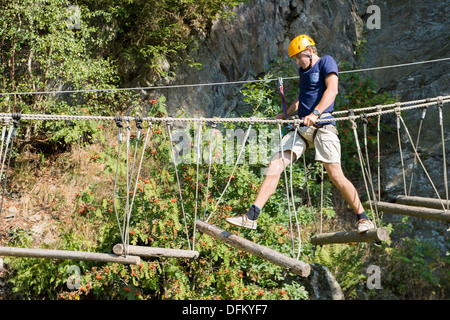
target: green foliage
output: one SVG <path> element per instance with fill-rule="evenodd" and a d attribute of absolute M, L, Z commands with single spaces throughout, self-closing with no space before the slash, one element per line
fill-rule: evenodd
<path fill-rule="evenodd" d="M 328 268 L 334 275 L 341 288 L 348 298 L 356 298 L 356 289 L 358 289 L 360 284 L 364 283 L 366 277 L 363 271 L 363 256 L 365 253 L 366 249 L 365 245 L 359 246 L 353 246 L 338 244 L 331 244 L 333 245 L 322 246 L 314 258 L 315 261 L 328 267 Z"/>
<path fill-rule="evenodd" d="M 234 0 L 217 1 L 209 0 L 184 0 L 180 1 L 166 0 L 153 1 L 139 0 L 123 0 L 119 1 L 101 0 L 94 3 L 90 1 L 81 1 L 92 10 L 105 12 L 105 22 L 111 21 L 114 43 L 109 49 L 112 56 L 119 61 L 122 75 L 127 77 L 136 73 L 138 69 L 145 68 L 156 78 L 160 76 L 170 78 L 174 76 L 173 68 L 181 63 L 194 67 L 200 67 L 200 64 L 193 60 L 192 55 L 196 47 L 196 41 L 209 30 L 213 19 L 220 17 L 224 18 L 231 17 L 233 13 L 228 9 L 244 1 Z"/>
<path fill-rule="evenodd" d="M 252 112 L 251 116 L 258 117 L 273 117 L 279 113 L 278 106 L 274 105 L 274 91 L 272 88 L 272 81 L 270 80 L 271 74 L 267 74 L 258 82 L 247 83 L 243 85 L 244 88 L 240 91 L 244 97 L 243 101 L 248 104 L 251 108 Z"/>
<path fill-rule="evenodd" d="M 384 272 L 382 273 L 384 290 L 407 299 L 446 299 L 450 292 L 450 275 L 448 268 L 450 261 L 448 254 L 443 256 L 437 244 L 430 241 L 424 241 L 418 237 L 402 237 L 399 242 L 391 246 L 382 246 L 378 248 L 374 248 L 376 260 L 376 262 Z M 377 298 L 377 292 L 371 292 L 374 297 Z"/>
<path fill-rule="evenodd" d="M 98 55 L 98 48 L 108 43 L 107 35 L 99 34 L 99 28 L 91 24 L 91 20 L 96 18 L 103 13 L 89 11 L 86 6 L 77 6 L 82 18 L 75 29 L 70 23 L 69 1 L 61 0 L 54 0 L 43 2 L 27 0 L 19 2 L 3 1 L 0 10 L 0 68 L 0 92 L 33 92 L 63 90 L 82 90 L 115 88 L 119 83 L 116 68 L 111 60 Z M 3 112 L 11 112 L 77 115 L 110 115 L 134 104 L 131 99 L 132 94 L 124 92 L 117 93 L 105 92 L 85 92 L 76 94 L 50 95 L 45 94 L 0 96 L 0 104 Z M 29 127 L 26 133 L 27 139 L 37 139 L 44 141 L 51 139 L 57 143 L 69 145 L 78 142 L 87 142 L 96 131 L 92 124 L 80 122 L 43 121 Z"/>

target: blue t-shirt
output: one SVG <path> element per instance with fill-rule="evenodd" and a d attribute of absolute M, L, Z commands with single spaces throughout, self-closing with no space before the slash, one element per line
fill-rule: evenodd
<path fill-rule="evenodd" d="M 300 91 L 298 99 L 299 99 L 298 116 L 302 118 L 310 114 L 315 108 L 320 101 L 326 88 L 325 79 L 328 74 L 333 73 L 338 74 L 338 68 L 334 59 L 330 55 L 325 55 L 316 62 L 309 70 L 305 71 L 300 66 L 299 71 L 299 78 L 300 76 L 299 87 Z M 334 110 L 334 101 L 323 113 L 332 113 Z M 321 121 L 320 125 L 327 124 Z M 335 125 L 335 122 L 330 122 L 331 124 Z M 331 118 L 329 117 L 325 117 L 321 119 Z"/>

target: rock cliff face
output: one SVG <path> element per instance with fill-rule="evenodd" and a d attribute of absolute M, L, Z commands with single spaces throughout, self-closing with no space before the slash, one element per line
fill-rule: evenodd
<path fill-rule="evenodd" d="M 449 38 L 447 17 L 449 13 L 448 2 L 427 0 L 423 1 L 408 1 L 400 0 L 387 2 L 375 1 L 381 10 L 381 18 L 380 29 L 367 30 L 366 38 L 367 44 L 366 61 L 364 67 L 391 65 L 447 58 L 449 53 Z M 439 62 L 379 70 L 368 73 L 381 88 L 399 96 L 399 101 L 408 101 L 446 95 L 450 94 L 450 61 Z M 445 197 L 444 191 L 442 138 L 439 126 L 439 117 L 436 106 L 432 106 L 428 111 L 422 127 L 420 148 L 423 152 L 424 163 L 442 197 Z M 385 182 L 386 197 L 391 200 L 398 194 L 403 194 L 400 167 L 401 167 L 394 117 L 385 117 L 388 131 L 384 137 L 384 150 L 391 150 L 391 154 L 384 157 L 383 176 L 391 178 Z M 437 197 L 421 167 L 416 166 L 411 194 L 417 195 Z M 405 112 L 404 117 L 414 141 L 416 141 L 421 114 L 421 110 Z M 414 159 L 413 150 L 403 132 L 404 149 L 403 154 L 406 166 L 410 168 L 407 173 L 410 177 Z M 444 109 L 444 136 L 446 148 L 446 154 L 449 154 L 450 132 L 450 118 L 447 114 L 450 106 L 446 105 Z M 447 155 L 447 167 L 449 167 L 450 160 Z M 362 17 L 363 21 L 367 15 Z"/>
<path fill-rule="evenodd" d="M 448 31 L 448 23 L 449 7 L 447 1 L 419 0 L 408 1 L 404 0 L 394 1 L 373 1 L 381 8 L 381 18 L 380 29 L 368 30 L 366 37 L 368 48 L 366 56 L 366 66 L 379 66 L 400 64 L 410 62 L 447 58 L 449 54 L 450 35 Z M 388 69 L 371 72 L 371 75 L 381 87 L 399 95 L 400 99 L 405 101 L 449 94 L 450 90 L 448 85 L 450 78 L 450 61 Z"/>

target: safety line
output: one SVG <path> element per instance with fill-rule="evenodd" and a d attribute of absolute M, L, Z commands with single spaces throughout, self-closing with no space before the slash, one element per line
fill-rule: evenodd
<path fill-rule="evenodd" d="M 189 84 L 177 85 L 155 86 L 140 87 L 120 88 L 98 89 L 74 90 L 70 90 L 62 91 L 64 90 L 50 91 L 26 92 L 0 92 L 0 96 L 34 95 L 43 94 L 57 94 L 80 93 L 106 92 L 121 91 L 151 90 L 171 89 L 180 88 L 185 88 L 209 86 L 215 86 L 239 84 L 276 81 L 280 78 L 274 78 L 270 79 L 248 80 L 239 81 L 221 82 L 207 83 Z M 342 71 L 338 72 L 341 74 L 371 71 L 383 69 L 408 66 L 421 64 L 438 62 L 450 60 L 450 57 L 446 58 L 442 58 L 438 59 L 415 62 L 393 65 L 352 70 Z M 287 77 L 281 79 L 289 80 L 298 78 L 298 76 L 293 77 Z"/>

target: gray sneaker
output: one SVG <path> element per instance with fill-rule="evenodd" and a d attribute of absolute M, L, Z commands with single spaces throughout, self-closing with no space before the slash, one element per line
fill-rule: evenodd
<path fill-rule="evenodd" d="M 250 220 L 245 213 L 241 215 L 238 215 L 234 217 L 232 217 L 226 218 L 226 222 L 232 225 L 242 227 L 251 229 L 255 230 L 257 227 L 257 220 Z"/>
<path fill-rule="evenodd" d="M 358 233 L 362 233 L 366 232 L 370 229 L 374 229 L 375 228 L 372 222 L 366 219 L 360 219 L 357 223 L 357 229 Z"/>

